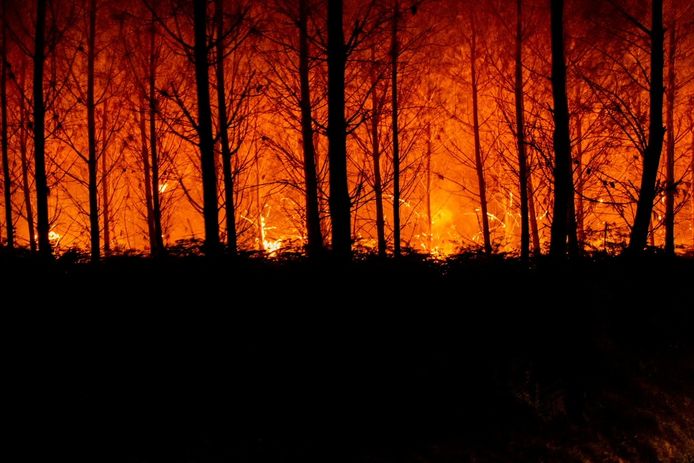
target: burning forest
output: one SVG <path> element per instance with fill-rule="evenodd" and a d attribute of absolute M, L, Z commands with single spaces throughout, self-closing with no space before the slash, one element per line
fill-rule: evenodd
<path fill-rule="evenodd" d="M 0 0 L 0 211 L 0 298 L 2 302 L 10 441 L 28 461 L 70 460 L 85 452 L 88 460 L 124 463 L 256 463 L 653 462 L 694 463 L 694 25 L 694 2 L 677 0 Z"/>
<path fill-rule="evenodd" d="M 694 246 L 692 50 L 694 46 L 691 5 L 687 2 L 648 2 L 444 1 L 217 1 L 208 3 L 165 1 L 112 1 L 6 2 L 2 14 L 3 207 L 2 240 L 7 247 L 19 246 L 50 254 L 76 248 L 91 252 L 92 258 L 138 249 L 156 256 L 178 242 L 204 240 L 208 251 L 320 252 L 325 248 L 345 253 L 360 250 L 385 255 L 415 252 L 443 257 L 466 250 L 523 254 L 640 251 L 649 246 L 683 254 Z"/>

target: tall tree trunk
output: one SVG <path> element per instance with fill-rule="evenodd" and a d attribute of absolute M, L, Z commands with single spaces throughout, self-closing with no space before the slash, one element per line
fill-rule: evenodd
<path fill-rule="evenodd" d="M 43 86 L 45 53 L 46 0 L 37 0 L 36 9 L 35 43 L 33 61 L 34 66 L 33 85 L 34 147 L 35 169 L 35 184 L 36 192 L 38 248 L 40 255 L 45 258 L 52 258 L 51 244 L 49 239 L 48 190 L 45 160 L 45 111 Z"/>
<path fill-rule="evenodd" d="M 521 260 L 526 263 L 529 258 L 530 241 L 529 222 L 528 195 L 528 168 L 525 138 L 524 115 L 524 88 L 522 63 L 522 48 L 523 44 L 522 25 L 522 6 L 523 0 L 517 0 L 515 67 L 515 80 L 514 84 L 515 96 L 516 118 L 519 171 L 520 207 L 521 225 Z"/>
<path fill-rule="evenodd" d="M 430 254 L 432 252 L 433 230 L 431 199 L 431 176 L 432 172 L 431 170 L 432 146 L 431 125 L 430 121 L 427 125 L 426 175 L 426 203 L 427 225 L 427 249 Z"/>
<path fill-rule="evenodd" d="M 7 246 L 10 250 L 14 248 L 14 230 L 12 214 L 12 182 L 9 165 L 8 146 L 7 109 L 7 49 L 6 45 L 7 35 L 7 9 L 6 0 L 1 0 L 2 9 L 1 28 L 2 42 L 0 51 L 2 63 L 0 65 L 1 69 L 0 74 L 0 92 L 1 122 L 2 126 L 1 141 L 4 191 L 5 215 L 7 234 Z"/>
<path fill-rule="evenodd" d="M 151 156 L 151 183 L 152 209 L 153 231 L 153 246 L 151 249 L 152 254 L 159 257 L 164 251 L 163 234 L 161 222 L 160 180 L 159 171 L 159 158 L 156 129 L 157 109 L 156 86 L 157 59 L 156 46 L 156 20 L 152 12 L 150 35 L 149 76 L 148 74 L 149 92 L 148 98 L 149 102 L 149 149 Z"/>
<path fill-rule="evenodd" d="M 217 196 L 217 179 L 212 131 L 212 121 L 209 84 L 209 71 L 207 37 L 207 0 L 199 0 L 194 2 L 194 51 L 198 114 L 199 145 L 201 154 L 201 165 L 203 189 L 203 211 L 205 231 L 205 254 L 212 256 L 218 254 L 220 249 Z"/>
<path fill-rule="evenodd" d="M 91 257 L 92 262 L 98 262 L 100 258 L 99 208 L 98 203 L 98 189 L 96 143 L 96 132 L 95 109 L 94 82 L 96 21 L 96 0 L 90 0 L 89 5 L 89 23 L 87 51 L 88 66 L 87 75 L 87 121 L 88 143 L 88 178 L 90 231 Z"/>
<path fill-rule="evenodd" d="M 147 226 L 150 250 L 150 255 L 156 255 L 157 251 L 157 245 L 155 235 L 154 216 L 153 207 L 150 156 L 148 142 L 148 135 L 146 125 L 146 120 L 145 97 L 143 94 L 140 108 L 139 127 L 141 137 L 143 169 L 144 175 L 144 188 Z"/>
<path fill-rule="evenodd" d="M 528 198 L 529 220 L 533 250 L 533 255 L 537 257 L 541 256 L 542 252 L 539 233 L 539 229 L 537 221 L 537 217 L 535 205 L 534 192 L 534 188 L 531 169 L 529 167 L 527 176 Z"/>
<path fill-rule="evenodd" d="M 644 153 L 642 175 L 636 214 L 631 233 L 628 251 L 632 253 L 639 253 L 643 251 L 647 243 L 656 188 L 656 184 L 664 136 L 663 119 L 663 101 L 664 87 L 663 83 L 664 53 L 663 0 L 652 0 L 652 22 L 650 31 L 651 43 L 650 58 L 651 62 L 649 94 L 650 98 L 648 143 Z"/>
<path fill-rule="evenodd" d="M 101 162 L 101 185 L 102 201 L 103 231 L 104 255 L 108 257 L 111 253 L 111 223 L 109 197 L 109 178 L 107 150 L 105 144 L 107 139 L 108 121 L 108 105 L 105 100 L 103 105 L 102 128 L 102 136 Z"/>
<path fill-rule="evenodd" d="M 350 200 L 348 186 L 347 168 L 345 102 L 345 72 L 347 53 L 343 29 L 343 0 L 328 0 L 327 11 L 328 45 L 327 53 L 328 75 L 328 126 L 330 189 L 330 212 L 332 224 L 332 244 L 333 252 L 336 258 L 346 260 L 351 258 Z"/>
<path fill-rule="evenodd" d="M 478 181 L 478 186 L 480 203 L 484 249 L 486 254 L 492 254 L 492 249 L 488 210 L 484 163 L 481 150 L 480 128 L 479 117 L 477 66 L 477 39 L 476 22 L 473 14 L 471 22 L 470 59 L 471 83 L 473 109 L 473 128 L 476 172 Z"/>
<path fill-rule="evenodd" d="M 582 117 L 577 114 L 576 121 L 576 134 L 577 138 L 576 143 L 576 202 L 576 215 L 575 213 L 577 236 L 579 246 L 583 247 L 585 242 L 585 214 L 583 197 L 584 191 L 583 154 L 584 154 L 583 145 L 583 136 Z"/>
<path fill-rule="evenodd" d="M 234 256 L 237 252 L 237 240 L 235 219 L 234 186 L 231 163 L 232 154 L 229 141 L 226 99 L 224 57 L 224 21 L 223 0 L 215 0 L 215 19 L 217 38 L 215 45 L 217 58 L 215 65 L 217 90 L 218 113 L 223 173 L 224 192 L 226 215 L 227 251 Z"/>
<path fill-rule="evenodd" d="M 27 151 L 28 138 L 27 131 L 27 110 L 23 100 L 19 108 L 19 145 L 21 166 L 22 186 L 25 208 L 28 235 L 31 253 L 37 252 L 37 246 L 35 232 L 33 207 L 31 197 L 31 189 L 29 181 L 29 161 Z M 20 87 L 24 89 L 24 68 L 21 68 Z"/>
<path fill-rule="evenodd" d="M 694 123 L 692 129 L 691 139 L 690 158 L 690 191 L 694 192 Z M 692 215 L 691 219 L 692 237 L 692 246 L 694 249 L 694 194 L 691 194 L 690 198 Z"/>
<path fill-rule="evenodd" d="M 674 110 L 676 94 L 676 76 L 675 72 L 676 56 L 676 25 L 674 11 L 671 10 L 675 7 L 671 6 L 668 28 L 668 84 L 666 88 L 666 133 L 667 137 L 666 146 L 666 177 L 665 204 L 666 208 L 665 215 L 665 252 L 673 256 L 675 252 L 675 196 L 676 192 L 675 177 L 675 147 Z"/>
<path fill-rule="evenodd" d="M 556 257 L 564 257 L 568 252 L 575 253 L 577 249 L 569 249 L 568 244 L 576 244 L 576 236 L 575 221 L 572 217 L 574 189 L 573 185 L 570 140 L 568 102 L 566 88 L 566 70 L 564 44 L 564 29 L 563 20 L 564 0 L 550 0 L 551 8 L 552 75 L 551 79 L 554 107 L 554 147 L 555 155 L 554 178 L 554 202 L 551 232 L 550 255 Z"/>
<path fill-rule="evenodd" d="M 399 257 L 401 253 L 401 234 L 400 201 L 401 197 L 400 180 L 400 161 L 399 138 L 399 129 L 398 114 L 399 110 L 398 99 L 398 61 L 399 57 L 398 22 L 400 15 L 400 9 L 399 0 L 395 0 L 395 6 L 392 20 L 391 37 L 391 79 L 392 87 L 391 91 L 392 103 L 393 173 L 393 236 L 394 256 Z"/>
<path fill-rule="evenodd" d="M 387 245 L 385 237 L 385 226 L 381 169 L 380 161 L 381 155 L 379 133 L 379 127 L 381 116 L 382 106 L 379 101 L 378 94 L 378 84 L 379 78 L 377 74 L 377 64 L 375 56 L 375 50 L 373 46 L 371 49 L 371 59 L 372 63 L 371 74 L 371 84 L 372 88 L 371 99 L 372 112 L 371 123 L 372 151 L 372 157 L 374 173 L 374 189 L 376 214 L 377 247 L 379 257 L 385 257 Z"/>
<path fill-rule="evenodd" d="M 304 157 L 304 177 L 306 194 L 305 205 L 307 240 L 306 252 L 309 257 L 315 257 L 323 253 L 323 239 L 320 221 L 320 214 L 318 192 L 318 181 L 316 169 L 316 161 L 315 148 L 313 140 L 314 135 L 310 86 L 309 46 L 308 25 L 309 7 L 308 0 L 299 0 L 299 21 L 298 25 L 300 38 L 299 57 L 299 72 L 301 93 L 300 98 L 303 153 Z"/>

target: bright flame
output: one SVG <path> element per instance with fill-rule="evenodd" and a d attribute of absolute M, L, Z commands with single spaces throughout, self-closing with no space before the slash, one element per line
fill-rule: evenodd
<path fill-rule="evenodd" d="M 163 194 L 168 188 L 168 183 L 166 182 L 159 185 L 159 192 Z"/>
<path fill-rule="evenodd" d="M 50 231 L 48 235 L 49 240 L 53 243 L 57 243 L 62 237 L 62 235 L 54 231 Z"/>

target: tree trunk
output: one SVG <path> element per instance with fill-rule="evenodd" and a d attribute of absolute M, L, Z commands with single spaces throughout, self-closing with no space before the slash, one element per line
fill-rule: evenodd
<path fill-rule="evenodd" d="M 37 251 L 33 207 L 31 197 L 31 187 L 29 181 L 29 161 L 27 151 L 28 140 L 27 127 L 27 108 L 23 100 L 19 106 L 19 146 L 21 167 L 23 198 L 24 198 L 27 227 L 30 249 L 33 254 Z M 22 67 L 20 71 L 20 88 L 24 88 L 25 78 L 25 69 Z"/>
<path fill-rule="evenodd" d="M 582 117 L 577 115 L 576 120 L 576 134 L 577 138 L 576 143 L 576 215 L 575 213 L 577 236 L 579 246 L 583 247 L 585 244 L 585 214 L 583 197 L 584 193 L 583 155 L 583 136 Z"/>
<path fill-rule="evenodd" d="M 399 0 L 395 0 L 395 7 L 392 20 L 391 39 L 391 79 L 392 87 L 391 91 L 392 101 L 393 172 L 393 234 L 394 256 L 399 257 L 401 252 L 400 200 L 401 196 L 400 185 L 400 154 L 399 150 L 398 93 L 398 60 L 399 56 L 398 27 L 398 22 L 400 14 Z"/>
<path fill-rule="evenodd" d="M 146 105 L 144 94 L 141 103 L 139 126 L 141 137 L 142 155 L 144 178 L 144 187 L 147 225 L 150 250 L 150 255 L 157 255 L 157 245 L 155 236 L 154 215 L 153 211 L 152 188 L 151 174 L 150 157 L 148 145 L 148 135 L 146 127 L 145 105 Z"/>
<path fill-rule="evenodd" d="M 308 21 L 309 8 L 308 0 L 300 0 L 299 7 L 299 21 L 298 25 L 300 37 L 299 58 L 299 71 L 301 94 L 300 98 L 301 114 L 302 140 L 304 160 L 304 177 L 306 194 L 305 205 L 307 240 L 306 252 L 309 257 L 315 257 L 321 255 L 323 251 L 323 238 L 321 229 L 315 149 L 313 139 L 314 135 L 310 87 L 310 81 Z"/>
<path fill-rule="evenodd" d="M 529 167 L 527 176 L 528 198 L 529 220 L 533 249 L 533 255 L 537 257 L 541 256 L 542 252 L 539 234 L 539 230 L 535 205 L 534 194 L 534 189 L 531 170 Z"/>
<path fill-rule="evenodd" d="M 554 105 L 554 147 L 555 155 L 554 178 L 554 202 L 551 232 L 550 255 L 554 257 L 564 257 L 568 252 L 575 253 L 577 249 L 569 249 L 569 244 L 575 247 L 576 241 L 575 221 L 572 217 L 574 191 L 572 173 L 568 106 L 566 87 L 566 69 L 564 49 L 564 31 L 563 20 L 564 0 L 550 0 L 551 8 L 552 75 L 551 79 Z"/>
<path fill-rule="evenodd" d="M 666 147 L 666 175 L 665 204 L 666 208 L 665 215 L 665 250 L 666 254 L 675 255 L 675 196 L 676 192 L 675 177 L 675 145 L 674 112 L 676 93 L 676 77 L 675 73 L 676 53 L 676 26 L 674 12 L 671 11 L 671 15 L 668 27 L 668 84 L 666 90 L 666 132 L 667 136 Z"/>
<path fill-rule="evenodd" d="M 215 0 L 215 20 L 217 33 L 216 48 L 217 59 L 215 64 L 218 106 L 218 113 L 223 173 L 224 192 L 226 215 L 227 251 L 234 256 L 237 252 L 237 242 L 235 218 L 234 189 L 231 161 L 232 154 L 229 143 L 224 66 L 224 44 L 223 40 L 224 34 L 223 0 Z"/>
<path fill-rule="evenodd" d="M 431 199 L 431 173 L 432 175 L 431 167 L 432 149 L 431 126 L 431 121 L 427 125 L 427 135 L 426 168 L 426 203 L 427 225 L 427 249 L 430 254 L 432 252 L 433 230 Z"/>
<path fill-rule="evenodd" d="M 105 144 L 107 137 L 108 106 L 106 100 L 103 105 L 102 128 L 102 135 L 103 145 L 101 151 L 101 183 L 102 201 L 103 231 L 104 254 L 107 258 L 111 253 L 111 223 L 109 199 L 109 175 L 107 157 L 107 150 Z"/>
<path fill-rule="evenodd" d="M 328 125 L 330 189 L 330 212 L 332 224 L 332 242 L 333 252 L 336 258 L 348 261 L 351 257 L 350 200 L 348 186 L 347 168 L 345 102 L 345 71 L 347 55 L 343 29 L 343 0 L 329 0 L 327 8 L 328 45 L 327 53 L 328 75 Z"/>
<path fill-rule="evenodd" d="M 91 257 L 92 262 L 98 262 L 100 258 L 99 210 L 97 185 L 98 183 L 97 174 L 96 133 L 94 83 L 96 20 L 96 0 L 90 0 L 89 5 L 89 16 L 88 45 L 87 57 L 88 61 L 87 80 L 87 121 L 88 143 L 88 178 L 90 231 Z"/>
<path fill-rule="evenodd" d="M 478 99 L 478 91 L 477 68 L 476 64 L 477 58 L 476 42 L 477 38 L 476 23 L 473 15 L 471 22 L 470 59 L 472 99 L 473 107 L 473 125 L 475 160 L 475 164 L 478 183 L 479 194 L 481 213 L 484 250 L 486 254 L 492 254 L 492 249 L 490 231 L 484 166 L 484 162 L 481 151 L 480 129 Z"/>
<path fill-rule="evenodd" d="M 631 233 L 628 251 L 632 253 L 639 253 L 643 251 L 647 244 L 653 206 L 656 190 L 656 184 L 664 136 L 663 119 L 663 95 L 664 41 L 663 18 L 663 0 L 652 0 L 652 23 L 650 32 L 651 42 L 651 50 L 650 83 L 649 92 L 650 96 L 648 144 L 644 152 L 642 176 L 635 218 Z"/>
<path fill-rule="evenodd" d="M 201 166 L 203 190 L 203 209 L 205 232 L 205 254 L 210 255 L 215 255 L 219 253 L 220 247 L 217 196 L 217 179 L 212 131 L 212 121 L 209 86 L 209 71 L 207 38 L 207 0 L 199 0 L 194 2 L 194 51 L 198 114 L 199 145 L 201 154 Z"/>
<path fill-rule="evenodd" d="M 157 58 L 156 49 L 156 24 L 154 15 L 152 13 L 150 34 L 149 79 L 149 93 L 148 97 L 149 103 L 149 133 L 151 161 L 151 185 L 147 188 L 151 188 L 152 202 L 153 238 L 153 246 L 151 249 L 152 255 L 159 256 L 164 253 L 163 235 L 161 221 L 161 212 L 159 166 L 159 160 L 156 127 L 157 110 L 156 87 Z"/>
<path fill-rule="evenodd" d="M 1 69 L 0 74 L 0 95 L 1 117 L 2 130 L 1 139 L 4 193 L 6 227 L 7 231 L 7 246 L 10 250 L 14 248 L 14 230 L 12 214 L 12 182 L 9 165 L 8 146 L 7 109 L 7 49 L 6 45 L 7 35 L 7 23 L 6 19 L 7 11 L 7 6 L 5 0 L 2 0 L 2 13 L 1 36 L 2 42 L 0 51 L 2 63 L 0 65 Z"/>
<path fill-rule="evenodd" d="M 516 114 L 517 136 L 519 172 L 520 207 L 521 225 L 521 260 L 526 263 L 529 259 L 530 239 L 529 225 L 527 155 L 525 139 L 524 118 L 524 100 L 523 87 L 524 87 L 522 67 L 522 47 L 523 43 L 522 26 L 522 0 L 517 0 L 517 10 L 515 64 L 515 83 L 514 81 Z"/>
<path fill-rule="evenodd" d="M 37 0 L 36 6 L 37 10 L 36 15 L 35 42 L 33 62 L 34 66 L 33 85 L 34 146 L 35 169 L 35 183 L 36 193 L 38 245 L 39 254 L 45 258 L 52 258 L 51 244 L 49 239 L 48 190 L 45 160 L 45 111 L 43 86 L 45 55 L 46 0 Z"/>
<path fill-rule="evenodd" d="M 371 83 L 372 87 L 371 100 L 372 109 L 371 126 L 372 148 L 372 157 L 374 173 L 374 189 L 376 214 L 377 247 L 379 257 L 385 257 L 387 245 L 385 237 L 385 222 L 384 215 L 383 192 L 380 161 L 381 155 L 379 133 L 379 126 L 381 115 L 382 106 L 379 101 L 378 94 L 378 78 L 376 66 L 375 50 L 372 46 L 371 51 L 372 68 L 371 71 Z"/>

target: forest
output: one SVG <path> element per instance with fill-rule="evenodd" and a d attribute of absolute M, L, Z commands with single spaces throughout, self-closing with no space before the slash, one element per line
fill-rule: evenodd
<path fill-rule="evenodd" d="M 3 379 L 9 446 L 26 461 L 75 460 L 126 463 L 293 463 L 694 462 L 694 53 L 694 2 L 679 0 L 0 0 L 0 210 L 0 289 Z"/>
<path fill-rule="evenodd" d="M 395 255 L 410 251 L 440 258 L 466 251 L 518 255 L 642 252 L 646 248 L 686 254 L 694 245 L 694 122 L 692 5 L 685 1 L 501 1 L 427 0 L 322 2 L 306 0 L 184 2 L 171 0 L 5 2 L 2 14 L 2 243 L 51 255 L 81 249 L 97 261 L 102 256 L 135 252 L 158 255 L 171 246 L 192 245 L 210 253 L 256 251 L 273 257 L 284 252 L 318 254 L 328 249 L 343 255 L 359 252 Z"/>

